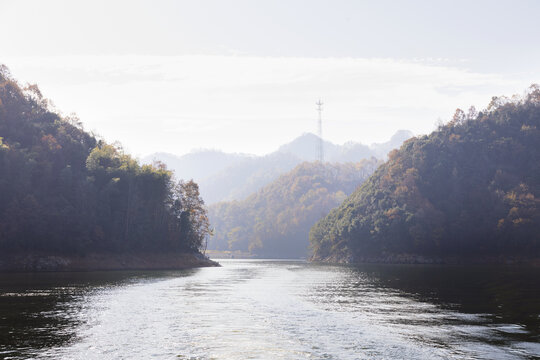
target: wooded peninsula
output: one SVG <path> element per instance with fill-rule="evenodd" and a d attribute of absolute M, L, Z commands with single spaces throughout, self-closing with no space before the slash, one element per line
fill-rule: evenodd
<path fill-rule="evenodd" d="M 110 144 L 85 131 L 77 117 L 63 116 L 54 111 L 35 84 L 23 87 L 12 78 L 4 65 L 0 70 L 0 247 L 1 254 L 0 268 L 19 270 L 102 268 L 145 268 L 201 266 L 214 263 L 200 255 L 199 249 L 204 246 L 210 227 L 203 201 L 199 195 L 198 185 L 192 181 L 176 181 L 164 164 L 141 165 L 117 144 Z M 192 254 L 189 261 L 166 261 L 166 266 L 155 262 L 146 254 L 160 254 L 163 262 L 163 254 Z M 127 258 L 122 261 L 107 261 L 98 255 L 96 261 L 88 263 L 88 256 L 98 254 L 121 254 Z"/>

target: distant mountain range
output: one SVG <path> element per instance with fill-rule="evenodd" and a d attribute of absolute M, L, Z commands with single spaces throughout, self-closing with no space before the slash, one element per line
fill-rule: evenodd
<path fill-rule="evenodd" d="M 376 143 L 369 146 L 356 142 L 351 141 L 342 145 L 338 145 L 328 141 L 324 141 L 324 156 L 326 161 L 333 162 L 356 162 L 363 159 L 374 157 L 384 160 L 389 151 L 399 147 L 405 141 L 413 136 L 413 133 L 407 130 L 399 130 L 393 135 L 389 141 L 382 143 Z M 287 144 L 281 146 L 276 152 L 289 154 L 293 155 L 305 161 L 312 161 L 317 160 L 317 154 L 315 150 L 319 141 L 319 137 L 311 133 L 306 133 Z"/>
<path fill-rule="evenodd" d="M 319 136 L 309 133 L 305 133 L 292 141 L 279 147 L 277 151 L 264 156 L 258 156 L 246 154 L 230 153 L 214 150 L 202 150 L 179 156 L 167 153 L 158 153 L 152 154 L 142 159 L 142 163 L 151 163 L 156 160 L 162 161 L 168 168 L 173 170 L 179 179 L 193 179 L 199 184 L 201 195 L 207 204 L 212 204 L 220 201 L 241 200 L 268 184 L 304 161 L 311 161 L 316 160 L 316 150 Z M 368 146 L 357 142 L 348 142 L 342 145 L 335 144 L 324 140 L 325 161 L 340 163 L 349 162 L 356 162 L 373 157 L 380 159 L 385 159 L 388 152 L 400 146 L 406 140 L 414 135 L 408 130 L 400 130 L 393 135 L 389 141 Z"/>

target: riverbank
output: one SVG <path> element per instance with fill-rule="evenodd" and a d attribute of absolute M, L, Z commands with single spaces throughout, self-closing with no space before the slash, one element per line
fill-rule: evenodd
<path fill-rule="evenodd" d="M 229 251 L 211 250 L 207 250 L 205 254 L 211 258 L 224 259 L 253 259 L 257 258 L 255 255 L 248 252 L 243 252 L 238 250 L 234 251 Z"/>
<path fill-rule="evenodd" d="M 400 254 L 383 254 L 376 256 L 364 256 L 354 257 L 333 256 L 325 258 L 313 258 L 309 260 L 316 263 L 351 264 L 434 264 L 457 265 L 518 265 L 540 267 L 540 258 L 536 257 L 512 256 L 488 256 L 466 257 L 434 257 L 405 253 Z"/>
<path fill-rule="evenodd" d="M 35 272 L 58 271 L 78 271 L 121 270 L 174 270 L 204 267 L 221 266 L 216 262 L 211 260 L 200 253 L 128 253 L 122 254 L 100 253 L 93 253 L 85 255 L 31 254 L 6 254 L 0 255 L 0 272 Z"/>

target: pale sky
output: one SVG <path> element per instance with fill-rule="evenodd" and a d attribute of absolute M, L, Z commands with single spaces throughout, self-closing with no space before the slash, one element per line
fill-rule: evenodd
<path fill-rule="evenodd" d="M 438 119 L 448 120 L 456 108 L 485 107 L 492 96 L 522 93 L 530 84 L 540 82 L 540 1 L 294 1 L 230 0 L 156 1 L 50 1 L 0 0 L 0 63 L 6 64 L 18 81 L 38 84 L 44 94 L 64 113 L 76 112 L 88 130 L 93 130 L 109 141 L 120 141 L 126 149 L 138 156 L 163 151 L 180 155 L 193 149 L 210 148 L 233 152 L 265 154 L 305 132 L 316 132 L 315 102 L 320 98 L 324 101 L 324 138 L 334 142 L 359 141 L 367 144 L 385 141 L 398 129 L 408 129 L 417 134 L 429 133 Z"/>

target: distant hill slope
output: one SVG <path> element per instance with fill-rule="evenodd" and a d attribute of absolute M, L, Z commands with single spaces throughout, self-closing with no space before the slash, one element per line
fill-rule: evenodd
<path fill-rule="evenodd" d="M 314 161 L 318 159 L 318 156 L 316 150 L 319 142 L 319 138 L 317 135 L 310 133 L 305 133 L 290 142 L 279 147 L 277 152 L 285 154 L 290 154 L 295 156 L 303 161 Z M 324 147 L 325 159 L 331 159 L 337 156 L 340 152 L 341 146 L 325 140 L 324 142 Z"/>
<path fill-rule="evenodd" d="M 373 158 L 355 164 L 303 163 L 242 201 L 223 202 L 211 206 L 209 210 L 210 223 L 215 227 L 215 235 L 209 242 L 209 249 L 250 252 L 260 257 L 295 258 L 308 256 L 308 235 L 310 227 L 319 219 L 343 201 L 347 196 L 373 172 L 381 162 Z"/>
<path fill-rule="evenodd" d="M 534 86 L 524 99 L 511 101 L 505 98 L 494 98 L 488 109 L 478 114 L 473 108 L 466 114 L 459 109 L 451 122 L 429 135 L 409 140 L 399 150 L 391 153 L 387 162 L 340 206 L 313 227 L 309 235 L 316 260 L 351 262 L 403 253 L 437 256 L 467 257 L 511 255 L 525 255 L 538 256 L 540 248 L 540 89 Z"/>
<path fill-rule="evenodd" d="M 200 186 L 201 195 L 207 204 L 212 204 L 220 201 L 241 200 L 273 181 L 302 162 L 316 160 L 316 148 L 319 138 L 313 134 L 307 133 L 282 146 L 277 151 L 265 156 L 257 156 L 242 154 L 232 154 L 211 150 L 200 151 L 180 156 L 164 153 L 156 153 L 141 159 L 145 163 L 150 164 L 155 160 L 159 160 L 167 164 L 168 168 L 174 170 L 177 178 L 184 179 L 193 178 Z M 400 146 L 403 141 L 413 136 L 412 132 L 405 130 L 400 130 L 387 142 L 369 146 L 354 142 L 349 142 L 343 145 L 337 145 L 327 141 L 324 142 L 325 160 L 332 162 L 355 162 L 374 157 L 385 159 L 389 151 Z"/>
<path fill-rule="evenodd" d="M 385 159 L 386 161 L 387 156 L 390 151 L 394 149 L 398 149 L 405 141 L 413 137 L 414 135 L 413 133 L 407 130 L 399 130 L 393 135 L 389 141 L 382 143 L 376 143 L 371 145 L 370 148 L 372 155 L 378 158 Z"/>
<path fill-rule="evenodd" d="M 292 169 L 302 161 L 294 155 L 275 152 L 266 156 L 249 158 L 238 162 L 205 179 L 200 181 L 200 187 L 206 203 L 211 204 L 221 201 L 241 200 L 247 197 L 285 173 Z"/>

